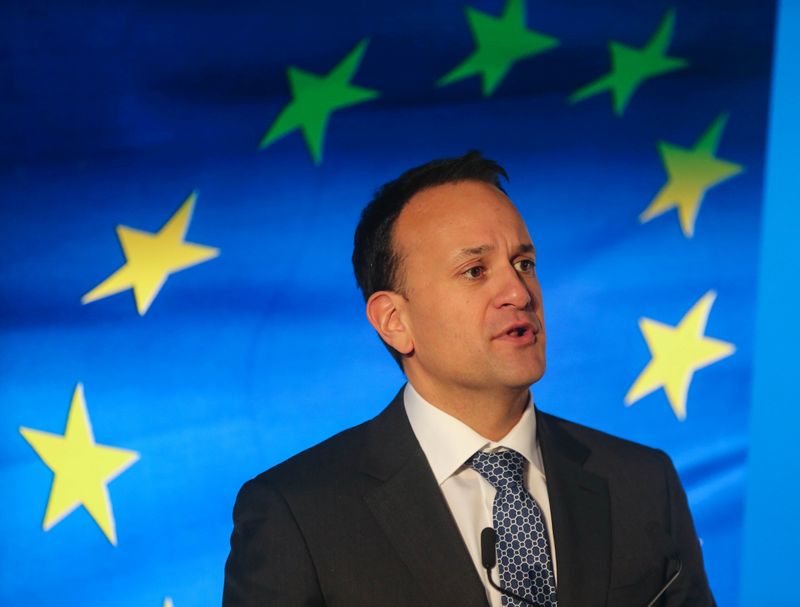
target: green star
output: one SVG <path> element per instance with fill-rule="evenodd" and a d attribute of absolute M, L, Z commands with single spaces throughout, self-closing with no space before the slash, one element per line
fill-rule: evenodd
<path fill-rule="evenodd" d="M 612 70 L 607 74 L 576 91 L 569 98 L 570 103 L 576 103 L 609 89 L 612 94 L 615 114 L 621 117 L 634 93 L 645 80 L 665 73 L 684 68 L 689 64 L 686 60 L 665 55 L 672 37 L 675 19 L 675 10 L 669 10 L 663 18 L 657 30 L 642 49 L 627 46 L 614 41 L 609 42 Z"/>
<path fill-rule="evenodd" d="M 727 120 L 727 115 L 721 114 L 700 137 L 692 148 L 684 148 L 662 141 L 658 141 L 658 148 L 669 179 L 641 215 L 639 220 L 643 223 L 677 206 L 681 228 L 687 239 L 693 235 L 697 215 L 706 191 L 713 186 L 743 171 L 741 165 L 717 158 L 715 154 Z"/>
<path fill-rule="evenodd" d="M 281 112 L 262 138 L 259 147 L 263 149 L 293 130 L 300 128 L 311 153 L 314 163 L 318 165 L 322 159 L 322 149 L 325 132 L 330 115 L 333 111 L 370 100 L 380 95 L 377 91 L 350 84 L 368 44 L 368 40 L 364 39 L 337 65 L 327 75 L 321 76 L 290 66 L 286 71 L 292 93 L 293 99 Z"/>
<path fill-rule="evenodd" d="M 525 7 L 524 0 L 509 0 L 500 18 L 466 7 L 465 11 L 476 46 L 475 51 L 460 64 L 437 81 L 439 87 L 478 74 L 482 75 L 482 91 L 484 96 L 490 96 L 516 61 L 531 56 L 544 52 L 558 45 L 558 39 L 525 28 Z"/>

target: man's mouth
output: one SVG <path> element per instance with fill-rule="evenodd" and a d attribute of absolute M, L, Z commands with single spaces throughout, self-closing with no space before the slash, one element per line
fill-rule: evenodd
<path fill-rule="evenodd" d="M 515 323 L 509 326 L 503 331 L 497 335 L 498 338 L 505 339 L 510 339 L 519 343 L 524 343 L 533 342 L 536 338 L 538 331 L 532 323 L 524 322 L 520 323 Z"/>

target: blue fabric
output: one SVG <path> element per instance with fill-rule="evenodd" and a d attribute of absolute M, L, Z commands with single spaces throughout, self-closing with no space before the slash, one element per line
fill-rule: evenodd
<path fill-rule="evenodd" d="M 429 159 L 479 150 L 502 163 L 512 177 L 506 188 L 531 229 L 544 296 L 549 369 L 532 391 L 540 409 L 665 451 L 673 458 L 688 495 L 713 591 L 721 606 L 737 602 L 741 563 L 762 210 L 775 3 L 753 0 L 650 2 L 525 2 L 525 26 L 559 40 L 547 51 L 515 62 L 488 96 L 478 74 L 442 86 L 436 85 L 476 48 L 465 7 L 497 18 L 506 8 L 506 0 L 377 3 L 178 0 L 97 2 L 12 0 L 0 6 L 0 485 L 0 605 L 160 607 L 169 596 L 176 607 L 219 605 L 235 495 L 244 480 L 324 438 L 377 414 L 404 380 L 368 325 L 349 262 L 357 216 L 378 185 Z M 82 505 L 46 530 L 42 529 L 54 475 L 19 431 L 23 427 L 63 436 L 74 388 L 81 382 L 95 442 L 137 452 L 139 459 L 107 485 L 118 541 L 113 546 Z M 704 334 L 736 345 L 735 354 L 693 373 L 684 421 L 677 418 L 661 388 L 627 407 L 623 398 L 652 356 L 638 324 L 645 317 L 672 327 L 710 289 L 717 293 Z M 116 233 L 119 226 L 156 234 L 192 191 L 198 195 L 185 240 L 218 249 L 219 256 L 169 276 L 145 315 L 139 315 L 130 290 L 82 305 L 81 298 L 127 262 Z M 658 142 L 689 149 L 719 115 L 728 115 L 716 154 L 744 171 L 706 191 L 691 239 L 682 234 L 675 209 L 642 224 L 640 215 L 668 180 Z M 260 149 L 259 142 L 294 98 L 287 69 L 326 75 L 363 40 L 369 40 L 351 82 L 380 96 L 333 112 L 326 123 L 321 161 L 315 164 L 302 132 L 296 130 Z M 610 70 L 609 41 L 639 48 L 649 40 L 670 7 L 676 11 L 668 55 L 686 60 L 686 67 L 644 81 L 618 116 L 609 91 L 572 103 L 572 95 Z M 772 332 L 764 352 L 784 342 Z"/>
<path fill-rule="evenodd" d="M 753 406 L 750 422 L 750 452 L 748 461 L 746 510 L 741 571 L 757 571 L 758 575 L 742 575 L 740 606 L 797 603 L 797 570 L 794 558 L 800 537 L 800 519 L 797 506 L 800 496 L 796 479 L 800 477 L 800 461 L 794 449 L 800 427 L 800 410 L 797 403 L 797 345 L 800 341 L 800 322 L 798 318 L 800 251 L 797 246 L 797 236 L 800 232 L 800 185 L 796 171 L 800 163 L 800 118 L 797 111 L 797 100 L 800 96 L 800 7 L 795 1 L 780 1 L 768 155 L 771 160 L 765 179 L 765 195 L 758 289 L 757 334 L 754 357 Z"/>

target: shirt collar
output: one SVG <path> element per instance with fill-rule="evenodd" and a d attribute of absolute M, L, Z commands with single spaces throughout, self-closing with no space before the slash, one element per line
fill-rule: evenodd
<path fill-rule="evenodd" d="M 536 419 L 535 412 L 530 400 L 518 422 L 505 437 L 495 442 L 484 437 L 462 422 L 428 402 L 408 382 L 404 391 L 404 404 L 406 413 L 413 431 L 431 467 L 437 482 L 441 485 L 445 480 L 460 470 L 474 453 L 480 450 L 512 449 L 522 454 L 531 465 L 532 469 L 544 476 L 536 432 Z"/>

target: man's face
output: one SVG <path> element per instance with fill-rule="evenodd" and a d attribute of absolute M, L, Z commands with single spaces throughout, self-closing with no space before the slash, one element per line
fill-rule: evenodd
<path fill-rule="evenodd" d="M 410 380 L 440 389 L 494 390 L 526 388 L 541 377 L 545 368 L 545 341 L 542 294 L 535 272 L 535 252 L 525 224 L 515 207 L 499 189 L 483 182 L 467 181 L 433 187 L 416 194 L 401 212 L 394 227 L 393 244 L 401 259 L 400 274 L 406 298 L 402 314 L 414 348 L 404 367 Z"/>

